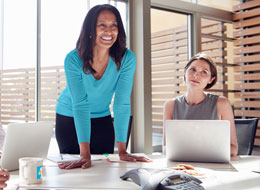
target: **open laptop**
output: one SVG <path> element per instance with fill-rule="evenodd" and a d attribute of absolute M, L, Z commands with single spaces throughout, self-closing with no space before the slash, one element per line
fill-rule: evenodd
<path fill-rule="evenodd" d="M 225 120 L 165 120 L 166 136 L 166 156 L 169 160 L 174 161 L 184 161 L 207 162 L 216 162 L 225 163 L 230 161 L 230 122 Z"/>
<path fill-rule="evenodd" d="M 36 123 L 22 123 L 10 124 L 8 125 L 4 142 L 1 160 L 1 167 L 6 169 L 10 171 L 19 169 L 19 165 L 18 160 L 22 157 L 37 157 L 46 158 L 48 152 L 50 141 L 53 131 L 53 126 L 54 126 L 53 122 L 38 122 Z"/>

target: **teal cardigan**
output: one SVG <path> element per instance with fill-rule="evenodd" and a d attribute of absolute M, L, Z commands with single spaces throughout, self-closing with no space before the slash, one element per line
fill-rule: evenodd
<path fill-rule="evenodd" d="M 113 107 L 114 117 L 114 122 L 116 141 L 121 142 L 126 142 L 128 126 L 130 114 L 130 97 L 132 89 L 134 73 L 136 66 L 136 58 L 133 52 L 127 49 L 122 59 L 120 71 L 118 71 L 115 63 L 111 57 L 110 58 L 106 69 L 101 79 L 97 80 L 94 78 L 92 74 L 84 74 L 82 66 L 82 62 L 78 54 L 77 50 L 72 50 L 66 57 L 64 66 L 67 84 L 57 101 L 58 101 L 56 108 L 56 113 L 66 116 L 73 116 L 79 143 L 84 142 L 90 142 L 91 123 L 90 118 L 97 118 L 111 115 L 109 107 L 113 94 L 115 94 Z"/>

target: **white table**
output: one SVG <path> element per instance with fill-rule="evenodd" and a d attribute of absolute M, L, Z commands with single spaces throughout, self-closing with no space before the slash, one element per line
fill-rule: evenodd
<path fill-rule="evenodd" d="M 105 162 L 105 156 L 100 155 L 101 161 L 92 161 L 92 167 L 84 170 L 79 168 L 71 170 L 60 170 L 55 163 L 45 161 L 43 173 L 43 183 L 39 185 L 33 185 L 29 186 L 21 185 L 18 187 L 19 182 L 18 171 L 11 172 L 11 178 L 7 189 L 85 189 L 89 190 L 106 189 L 121 189 L 125 190 L 136 189 L 141 189 L 139 186 L 132 182 L 124 181 L 119 178 L 122 174 L 129 170 L 140 167 L 149 168 L 166 168 L 174 166 L 180 163 L 180 162 L 170 162 L 160 155 L 152 155 L 153 163 L 139 163 L 141 162 L 133 163 L 128 162 L 114 163 Z M 228 164 L 204 163 L 194 163 L 182 162 L 181 163 L 191 164 L 193 166 L 205 170 L 206 176 L 201 179 L 206 190 L 238 190 L 242 189 L 251 190 L 260 190 L 260 174 L 251 171 L 256 170 L 260 171 L 260 156 L 241 156 L 232 158 L 232 161 Z M 110 155 L 112 160 L 118 160 L 118 155 Z"/>

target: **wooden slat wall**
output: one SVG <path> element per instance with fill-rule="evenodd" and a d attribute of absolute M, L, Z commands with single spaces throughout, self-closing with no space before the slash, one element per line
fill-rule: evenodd
<path fill-rule="evenodd" d="M 251 118 L 255 117 L 260 118 L 260 44 L 260 1 L 256 0 L 253 0 L 233 7 L 234 14 L 233 15 L 233 28 L 237 31 L 234 31 L 233 36 L 237 39 L 234 42 L 235 49 L 234 50 L 235 57 L 233 62 L 240 65 L 234 67 L 235 76 L 235 82 L 234 89 L 239 91 L 235 93 L 235 98 L 238 100 L 234 103 L 235 109 L 235 116 L 240 118 Z M 260 146 L 260 122 L 259 120 L 255 143 L 256 146 Z"/>
<path fill-rule="evenodd" d="M 28 69 L 14 69 L 4 70 L 0 71 L 0 112 L 0 120 L 3 125 L 15 122 L 23 122 L 34 121 L 35 117 L 35 69 L 30 68 Z M 41 116 L 39 120 L 50 120 L 54 121 L 55 117 L 55 113 L 56 101 L 60 93 L 64 88 L 66 84 L 64 71 L 63 66 L 55 66 L 53 67 L 43 67 L 41 74 Z"/>
<path fill-rule="evenodd" d="M 152 43 L 152 114 L 152 122 L 154 127 L 162 126 L 163 118 L 163 105 L 166 100 L 181 95 L 186 91 L 186 87 L 183 81 L 184 68 L 188 61 L 188 49 L 187 30 L 187 26 L 182 26 L 180 27 L 158 32 L 152 34 L 151 45 Z M 227 52 L 223 49 L 226 47 L 226 43 L 222 41 L 208 38 L 202 38 L 202 50 L 210 55 L 217 63 L 226 63 L 225 57 Z M 202 20 L 202 34 L 218 34 L 225 35 L 226 27 L 217 21 L 209 20 Z M 225 68 L 219 64 L 218 68 L 219 76 L 218 74 L 219 79 L 217 84 L 213 87 L 213 93 L 223 95 L 222 91 L 228 88 L 225 83 L 227 77 L 225 76 L 226 68 Z M 218 92 L 214 92 L 214 90 L 218 90 Z"/>
<path fill-rule="evenodd" d="M 41 76 L 41 107 L 40 120 L 55 120 L 55 113 L 56 104 L 57 104 L 56 100 L 59 96 L 61 92 L 65 87 L 66 85 L 66 80 L 63 66 L 57 66 L 55 67 L 50 67 L 42 68 L 41 71 L 42 71 Z"/>

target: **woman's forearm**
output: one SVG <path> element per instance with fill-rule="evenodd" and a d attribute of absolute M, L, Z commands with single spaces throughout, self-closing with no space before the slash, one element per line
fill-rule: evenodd
<path fill-rule="evenodd" d="M 80 156 L 87 159 L 91 159 L 90 146 L 89 142 L 83 142 L 81 143 L 80 144 Z"/>
<path fill-rule="evenodd" d="M 118 154 L 120 155 L 121 154 L 125 154 L 126 152 L 126 143 L 120 142 L 118 142 Z"/>

